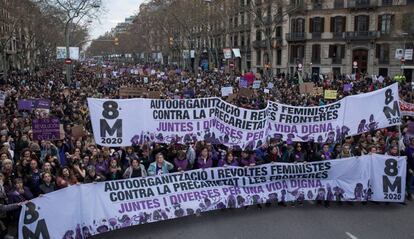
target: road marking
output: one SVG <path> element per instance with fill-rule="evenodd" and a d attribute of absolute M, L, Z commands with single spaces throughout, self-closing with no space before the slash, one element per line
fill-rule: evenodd
<path fill-rule="evenodd" d="M 359 239 L 357 237 L 352 234 L 348 232 L 345 232 L 347 236 L 351 239 Z"/>

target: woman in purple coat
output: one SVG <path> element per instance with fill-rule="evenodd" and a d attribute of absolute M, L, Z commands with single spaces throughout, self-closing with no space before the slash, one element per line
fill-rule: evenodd
<path fill-rule="evenodd" d="M 199 169 L 203 169 L 212 167 L 213 165 L 213 160 L 209 151 L 207 147 L 203 147 L 200 152 L 200 155 L 197 160 L 197 166 Z"/>
<path fill-rule="evenodd" d="M 189 161 L 186 156 L 187 156 L 185 151 L 179 151 L 176 158 L 174 159 L 174 163 L 175 169 L 179 172 L 181 172 L 186 171 L 191 169 L 190 166 Z"/>
<path fill-rule="evenodd" d="M 225 158 L 220 160 L 218 164 L 218 167 L 229 166 L 239 166 L 239 161 L 238 163 L 237 158 L 234 157 L 232 152 L 228 152 L 225 157 Z"/>
<path fill-rule="evenodd" d="M 240 164 L 242 165 L 239 165 L 245 167 L 250 166 L 254 166 L 256 165 L 256 161 L 254 155 L 252 155 L 250 151 L 246 150 L 243 150 L 241 154 Z"/>

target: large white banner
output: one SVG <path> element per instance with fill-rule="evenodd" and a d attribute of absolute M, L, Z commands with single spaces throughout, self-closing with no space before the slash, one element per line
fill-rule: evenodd
<path fill-rule="evenodd" d="M 287 141 L 301 141 L 334 142 L 344 137 L 400 124 L 400 112 L 398 102 L 398 84 L 374 92 L 347 97 L 329 105 L 314 107 L 296 107 L 269 101 L 267 108 L 260 110 L 250 110 L 235 106 L 217 98 L 205 98 L 186 100 L 134 99 L 114 100 L 89 98 L 88 101 L 95 139 L 98 144 L 106 146 L 128 146 L 145 142 L 176 143 L 184 143 L 196 140 L 207 140 L 213 143 L 242 148 L 257 148 L 269 137 L 277 137 Z"/>
<path fill-rule="evenodd" d="M 21 212 L 19 226 L 19 239 L 56 238 L 86 238 L 93 235 L 130 226 L 165 220 L 223 208 L 238 208 L 254 204 L 312 200 L 345 201 L 371 201 L 400 202 L 404 201 L 405 191 L 406 161 L 404 157 L 392 157 L 380 155 L 369 155 L 361 157 L 301 164 L 285 164 L 279 163 L 250 167 L 235 167 L 211 168 L 158 176 L 71 186 L 35 199 L 24 206 Z"/>

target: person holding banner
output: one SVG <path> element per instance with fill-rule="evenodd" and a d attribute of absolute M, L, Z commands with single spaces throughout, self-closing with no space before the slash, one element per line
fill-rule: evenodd
<path fill-rule="evenodd" d="M 268 149 L 267 156 L 266 154 L 265 161 L 267 163 L 271 163 L 280 162 L 281 158 L 280 151 L 279 153 L 279 148 L 276 146 L 270 146 Z"/>
<path fill-rule="evenodd" d="M 56 178 L 56 184 L 58 188 L 59 189 L 60 189 L 77 184 L 78 182 L 72 171 L 69 167 L 66 166 L 61 169 L 60 174 L 61 175 Z"/>
<path fill-rule="evenodd" d="M 17 211 L 21 206 L 27 202 L 28 201 L 24 201 L 24 202 L 9 204 L 0 203 L 0 214 L 4 214 L 8 212 L 10 212 Z M 0 223 L 0 238 L 9 239 L 13 239 L 14 237 L 10 235 L 8 235 L 8 231 L 6 226 L 7 224 L 1 218 Z"/>
<path fill-rule="evenodd" d="M 123 177 L 122 171 L 120 166 L 118 164 L 118 160 L 114 157 L 110 159 L 108 173 L 106 176 L 107 180 L 111 181 L 116 180 L 122 179 Z"/>
<path fill-rule="evenodd" d="M 100 175 L 106 175 L 108 171 L 108 158 L 105 153 L 105 156 L 104 153 L 99 153 L 97 159 L 95 166 L 96 173 L 98 173 Z"/>
<path fill-rule="evenodd" d="M 33 194 L 32 193 L 28 187 L 24 186 L 23 179 L 21 178 L 16 178 L 14 181 L 14 187 L 12 191 L 8 194 L 8 204 L 21 203 L 28 200 L 29 200 L 33 198 Z M 19 218 L 20 211 L 14 211 L 11 216 L 15 218 Z"/>
<path fill-rule="evenodd" d="M 190 169 L 190 164 L 188 159 L 187 158 L 186 152 L 182 150 L 181 150 L 177 153 L 177 157 L 174 159 L 174 163 L 176 171 L 181 172 L 182 172 L 186 171 Z"/>
<path fill-rule="evenodd" d="M 210 168 L 213 167 L 213 161 L 211 153 L 209 150 L 207 146 L 206 146 L 202 148 L 200 152 L 200 155 L 197 160 L 197 168 L 202 169 Z"/>
<path fill-rule="evenodd" d="M 235 167 L 239 166 L 239 162 L 238 162 L 237 158 L 235 158 L 232 152 L 227 152 L 225 156 L 225 157 L 220 160 L 219 159 L 218 167 L 235 166 Z"/>
<path fill-rule="evenodd" d="M 318 154 L 319 161 L 328 160 L 334 159 L 333 155 L 332 154 L 329 150 L 329 144 L 324 144 L 321 151 Z"/>
<path fill-rule="evenodd" d="M 133 158 L 131 161 L 131 166 L 128 167 L 125 171 L 123 175 L 123 178 L 127 179 L 128 178 L 147 177 L 147 173 L 144 166 L 143 166 L 137 158 Z"/>
<path fill-rule="evenodd" d="M 148 175 L 151 176 L 166 174 L 168 174 L 174 167 L 174 165 L 164 159 L 164 155 L 161 153 L 157 153 L 155 157 L 156 161 L 150 164 L 149 168 L 148 169 Z"/>
<path fill-rule="evenodd" d="M 89 165 L 86 170 L 87 173 L 86 174 L 84 181 L 84 183 L 89 183 L 102 182 L 106 180 L 106 177 L 101 174 L 96 172 L 95 166 L 91 165 Z"/>
<path fill-rule="evenodd" d="M 352 157 L 354 156 L 350 149 L 350 145 L 346 144 L 343 145 L 343 146 L 340 154 L 338 154 L 337 159 L 344 158 Z"/>
<path fill-rule="evenodd" d="M 291 162 L 296 163 L 306 163 L 307 161 L 307 155 L 305 151 L 303 150 L 302 145 L 301 143 L 297 143 L 293 152 L 291 155 Z"/>

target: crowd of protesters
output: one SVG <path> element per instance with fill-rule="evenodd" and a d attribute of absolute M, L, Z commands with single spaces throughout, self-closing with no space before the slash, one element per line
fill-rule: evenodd
<path fill-rule="evenodd" d="M 107 63 L 106 66 L 86 63 L 75 68 L 71 84 L 67 84 L 65 76 L 57 65 L 31 73 L 15 72 L 0 80 L 0 90 L 7 93 L 5 104 L 0 109 L 0 201 L 1 237 L 6 234 L 5 224 L 17 221 L 19 214 L 18 206 L 28 200 L 76 184 L 149 176 L 209 167 L 232 166 L 246 167 L 275 162 L 290 162 L 299 163 L 343 158 L 377 153 L 397 156 L 406 154 L 408 162 L 407 182 L 408 198 L 411 199 L 414 182 L 414 138 L 410 137 L 408 125 L 411 119 L 406 117 L 401 128 L 395 127 L 376 130 L 346 139 L 339 142 L 319 144 L 314 142 L 287 142 L 274 138 L 253 150 L 232 150 L 222 145 L 215 145 L 207 141 L 190 142 L 185 145 L 146 143 L 124 148 L 114 148 L 100 147 L 94 142 L 86 99 L 87 97 L 106 98 L 119 98 L 118 91 L 121 87 L 144 88 L 149 92 L 161 92 L 158 97 L 176 99 L 221 96 L 220 88 L 224 86 L 233 86 L 236 94 L 239 90 L 240 78 L 235 74 L 228 74 L 218 70 L 209 72 L 191 73 L 171 67 L 156 65 L 143 65 L 138 68 L 143 71 L 133 75 L 129 69 L 138 69 L 136 65 L 114 64 Z M 263 87 L 270 82 L 274 84 L 267 94 L 262 91 L 252 91 L 252 96 L 242 96 L 225 99 L 241 107 L 252 109 L 264 108 L 269 100 L 297 106 L 316 106 L 330 103 L 321 95 L 306 95 L 299 92 L 298 78 L 294 75 L 280 74 L 270 78 L 261 78 Z M 61 140 L 51 141 L 38 141 L 33 139 L 32 120 L 43 116 L 36 111 L 18 110 L 18 99 L 51 99 L 50 116 L 59 118 L 64 127 L 64 136 Z M 304 81 L 313 81 L 315 86 L 337 90 L 339 99 L 348 95 L 373 91 L 394 83 L 393 78 L 385 77 L 358 76 L 356 80 L 344 75 L 328 77 L 313 77 Z M 400 97 L 409 102 L 412 96 L 410 84 L 403 81 L 400 85 Z M 85 133 L 81 137 L 75 138 L 70 130 L 75 124 L 84 126 Z M 351 91 L 343 91 L 343 86 L 352 83 Z"/>

